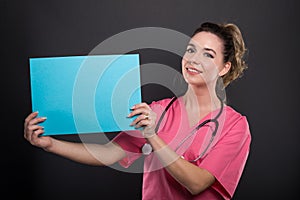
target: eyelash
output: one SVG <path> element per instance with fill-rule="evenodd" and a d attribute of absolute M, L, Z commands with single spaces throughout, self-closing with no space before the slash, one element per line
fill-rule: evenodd
<path fill-rule="evenodd" d="M 214 56 L 208 53 L 204 53 L 204 55 L 206 55 L 208 57 L 213 59 L 214 57 Z"/>
<path fill-rule="evenodd" d="M 202 54 L 205 56 L 213 59 L 214 57 L 212 54 L 205 52 Z M 185 51 L 188 53 L 194 53 L 197 51 L 192 48 L 189 48 Z"/>
<path fill-rule="evenodd" d="M 190 48 L 189 48 L 185 51 L 188 53 L 194 53 L 196 51 L 194 49 Z"/>

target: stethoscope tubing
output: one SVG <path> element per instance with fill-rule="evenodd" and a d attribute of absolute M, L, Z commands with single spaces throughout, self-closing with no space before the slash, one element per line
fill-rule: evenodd
<path fill-rule="evenodd" d="M 198 131 L 199 131 L 200 128 L 211 122 L 213 122 L 215 125 L 214 131 L 212 133 L 209 142 L 205 148 L 202 152 L 197 158 L 193 160 L 189 160 L 189 162 L 196 162 L 201 158 L 202 158 L 205 153 L 206 153 L 213 142 L 216 135 L 218 131 L 219 125 L 218 119 L 221 115 L 223 113 L 224 105 L 224 104 L 221 98 L 219 98 L 219 99 L 221 103 L 221 107 L 219 113 L 212 119 L 208 119 L 204 121 L 191 131 L 177 146 L 174 151 L 176 152 L 182 145 Z M 162 113 L 159 119 L 155 128 L 155 132 L 157 133 L 161 123 L 165 115 L 171 106 L 177 98 L 176 96 L 172 98 L 172 99 Z M 142 148 L 144 155 L 148 155 L 152 152 L 152 148 L 150 144 L 146 143 Z"/>
<path fill-rule="evenodd" d="M 176 152 L 187 140 L 191 137 L 202 127 L 207 124 L 211 122 L 215 123 L 215 127 L 213 133 L 212 131 L 211 137 L 208 144 L 201 154 L 195 159 L 194 160 L 190 160 L 190 162 L 195 162 L 202 158 L 203 156 L 207 151 L 213 142 L 218 130 L 219 124 L 218 119 L 221 115 L 223 111 L 224 107 L 224 104 L 220 98 L 219 99 L 221 103 L 221 107 L 219 113 L 212 119 L 208 119 L 204 121 L 191 131 L 189 135 L 184 138 L 177 146 L 174 151 Z M 173 103 L 177 98 L 178 97 L 173 97 L 172 99 L 164 110 L 159 120 L 155 129 L 156 131 L 157 132 L 162 121 L 167 111 Z"/>

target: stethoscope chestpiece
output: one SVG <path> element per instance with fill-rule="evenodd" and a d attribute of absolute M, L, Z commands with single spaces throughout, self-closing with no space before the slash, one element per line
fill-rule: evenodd
<path fill-rule="evenodd" d="M 147 143 L 145 143 L 142 148 L 142 151 L 143 155 L 149 155 L 152 153 L 152 149 L 153 150 L 151 145 Z"/>

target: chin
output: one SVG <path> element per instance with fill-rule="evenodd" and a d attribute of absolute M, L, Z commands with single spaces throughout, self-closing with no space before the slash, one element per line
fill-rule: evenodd
<path fill-rule="evenodd" d="M 202 79 L 200 80 L 186 79 L 185 80 L 188 85 L 199 87 L 207 86 L 206 82 Z"/>

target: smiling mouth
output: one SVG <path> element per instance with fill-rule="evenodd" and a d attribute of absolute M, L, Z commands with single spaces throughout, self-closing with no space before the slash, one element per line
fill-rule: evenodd
<path fill-rule="evenodd" d="M 195 68 L 190 67 L 186 67 L 186 69 L 189 73 L 190 72 L 194 74 L 198 74 L 203 73 L 202 71 Z"/>

